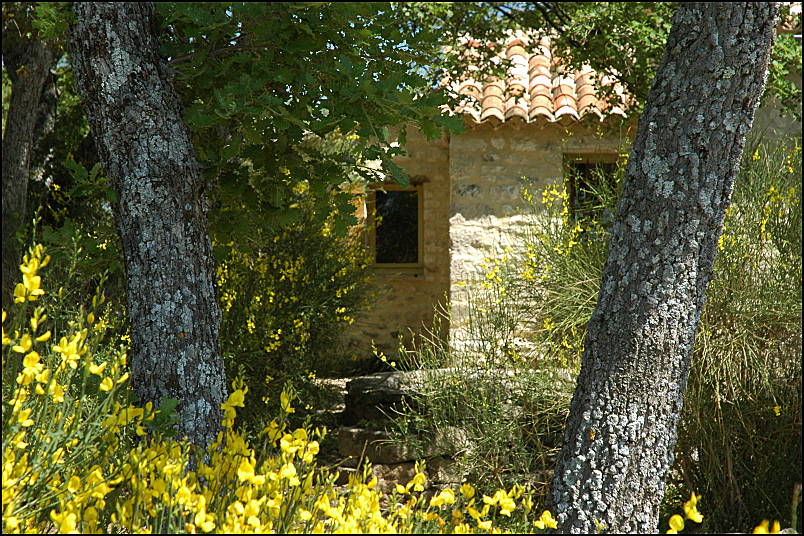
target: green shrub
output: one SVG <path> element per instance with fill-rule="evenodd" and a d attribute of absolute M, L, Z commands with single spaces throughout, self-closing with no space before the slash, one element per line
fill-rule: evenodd
<path fill-rule="evenodd" d="M 482 495 L 471 484 L 435 492 L 428 498 L 424 497 L 425 476 L 420 470 L 408 484 L 398 483 L 393 494 L 382 496 L 366 473 L 351 479 L 345 488 L 334 487 L 335 475 L 315 466 L 323 430 L 288 429 L 287 417 L 293 412 L 294 397 L 289 387 L 281 391 L 279 417 L 267 423 L 253 442 L 233 430 L 237 407 L 243 407 L 248 389 L 240 380 L 232 383 L 233 391 L 224 405 L 223 430 L 209 450 L 209 464 L 200 461 L 197 473 L 188 469 L 189 445 L 164 438 L 171 420 L 151 406 L 136 408 L 127 389 L 126 345 L 106 336 L 99 308 L 105 302 L 100 290 L 88 301 L 92 307 L 69 318 L 51 319 L 49 305 L 64 298 L 48 292 L 40 271 L 50 263 L 42 246 L 35 246 L 22 261 L 23 280 L 15 289 L 15 304 L 2 317 L 3 471 L 3 533 L 134 532 L 184 533 L 217 532 L 489 532 L 505 529 L 527 532 L 555 525 L 548 511 L 535 520 L 534 497 L 519 484 Z M 699 518 L 694 495 L 682 508 L 689 519 Z M 486 392 L 499 410 L 500 389 Z M 510 352 L 498 352 L 499 359 L 523 361 Z M 680 516 L 672 517 L 669 526 L 678 528 Z M 72 311 L 77 307 L 62 304 L 59 311 Z M 54 331 L 53 325 L 69 326 L 63 331 Z M 771 528 L 764 520 L 758 528 Z M 497 361 L 507 367 L 512 361 Z"/>
<path fill-rule="evenodd" d="M 437 335 L 442 323 L 451 320 L 446 312 L 440 311 L 435 315 L 433 333 L 414 339 L 414 346 L 399 351 L 399 369 L 421 370 L 422 378 L 413 397 L 415 409 L 393 418 L 392 427 L 398 440 L 419 449 L 423 455 L 434 438 L 444 438 L 456 452 L 453 471 L 489 492 L 497 487 L 526 483 L 533 491 L 533 500 L 539 509 L 545 502 L 550 481 L 550 474 L 566 419 L 573 386 L 567 377 L 537 361 L 528 347 L 521 344 L 522 328 L 526 318 L 521 299 L 520 273 L 510 261 L 510 249 L 497 256 L 486 258 L 475 276 L 462 284 L 466 294 L 463 318 L 457 336 L 461 340 L 448 343 Z"/>
<path fill-rule="evenodd" d="M 770 515 L 790 527 L 793 489 L 802 480 L 801 391 L 802 310 L 801 189 L 801 147 L 755 145 L 747 150 L 726 219 L 706 308 L 702 316 L 682 414 L 676 464 L 686 486 L 712 498 L 705 503 L 709 512 L 703 529 L 732 532 Z"/>
<path fill-rule="evenodd" d="M 109 178 L 102 176 L 102 165 L 95 163 L 89 170 L 69 152 L 64 159 L 49 159 L 45 169 L 47 180 L 35 181 L 29 192 L 29 203 L 37 208 L 32 231 L 33 240 L 43 245 L 52 257 L 49 272 L 56 299 L 50 299 L 48 305 L 55 329 L 59 330 L 68 328 L 57 324 L 64 319 L 69 319 L 98 305 L 89 303 L 93 293 L 102 287 L 105 305 L 95 312 L 106 334 L 116 337 L 124 336 L 129 330 L 126 309 L 126 285 L 122 246 L 115 225 L 111 204 L 116 197 Z M 88 132 L 82 112 L 72 109 L 80 115 L 71 119 L 84 124 L 83 130 Z M 55 154 L 62 155 L 69 148 L 59 145 Z"/>
<path fill-rule="evenodd" d="M 9 313 L 3 310 L 3 494 L 4 532 L 16 532 L 27 527 L 42 526 L 50 520 L 51 510 L 66 497 L 67 488 L 75 481 L 90 483 L 96 480 L 96 471 L 113 472 L 128 460 L 124 454 L 133 444 L 135 428 L 143 424 L 143 410 L 128 412 L 128 396 L 122 386 L 127 380 L 125 347 L 102 344 L 106 329 L 99 310 L 105 300 L 99 291 L 92 298 L 93 310 L 76 312 L 74 307 L 64 306 L 53 309 L 69 316 L 50 319 L 51 305 L 63 298 L 47 293 L 38 272 L 51 262 L 41 245 L 30 249 L 23 260 L 24 279 L 15 288 L 15 303 Z M 86 497 L 87 517 L 104 510 L 103 498 Z M 115 423 L 122 407 L 124 424 L 119 433 L 112 433 L 105 424 L 111 418 Z"/>
<path fill-rule="evenodd" d="M 233 379 L 242 367 L 246 382 L 256 401 L 267 398 L 275 407 L 278 393 L 287 379 L 298 383 L 314 375 L 324 375 L 337 365 L 339 334 L 353 321 L 355 313 L 368 301 L 371 287 L 366 269 L 367 261 L 359 233 L 340 236 L 332 231 L 329 221 L 322 223 L 310 216 L 275 230 L 255 226 L 243 245 L 230 242 L 227 256 L 218 266 L 219 288 L 223 317 L 221 329 L 222 350 L 228 378 Z M 241 412 L 244 418 L 259 424 L 266 407 L 258 402 Z M 305 196 L 300 194 L 296 202 L 304 206 Z"/>

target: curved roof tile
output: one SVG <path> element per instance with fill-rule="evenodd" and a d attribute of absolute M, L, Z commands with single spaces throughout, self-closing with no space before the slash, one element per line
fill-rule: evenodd
<path fill-rule="evenodd" d="M 802 31 L 802 2 L 786 2 L 781 5 L 786 5 L 789 9 L 787 16 L 781 18 L 777 26 L 778 33 L 783 33 L 796 34 L 799 39 Z"/>
<path fill-rule="evenodd" d="M 621 86 L 608 76 L 599 76 L 587 64 L 579 71 L 568 71 L 553 56 L 550 38 L 534 39 L 519 34 L 508 41 L 504 54 L 511 62 L 504 80 L 490 80 L 483 83 L 470 78 L 451 84 L 453 91 L 466 97 L 455 111 L 468 114 L 477 122 L 492 120 L 503 122 L 514 117 L 530 123 L 541 121 L 568 123 L 590 116 L 601 121 L 613 115 L 625 116 L 628 98 Z M 599 98 L 594 85 L 594 78 L 599 78 L 602 85 L 612 85 L 619 98 L 617 105 L 612 106 Z"/>

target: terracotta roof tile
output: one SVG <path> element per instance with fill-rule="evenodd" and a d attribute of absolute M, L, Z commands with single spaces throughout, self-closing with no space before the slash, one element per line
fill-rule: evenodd
<path fill-rule="evenodd" d="M 503 122 L 514 118 L 530 123 L 542 121 L 568 123 L 590 116 L 602 121 L 614 115 L 625 117 L 629 98 L 622 87 L 610 76 L 597 74 L 590 66 L 584 65 L 580 71 L 567 71 L 554 56 L 549 38 L 534 39 L 521 33 L 510 36 L 502 56 L 511 62 L 503 80 L 476 81 L 471 76 L 478 68 L 470 64 L 465 75 L 458 81 L 445 83 L 456 95 L 464 96 L 454 112 L 469 114 L 476 122 L 496 121 Z M 778 33 L 794 33 L 800 38 L 802 23 L 802 2 L 786 2 L 790 14 L 778 23 Z M 600 86 L 611 86 L 620 100 L 613 105 L 599 98 L 593 82 L 598 76 Z M 466 43 L 472 48 L 478 48 L 483 45 L 476 40 L 470 40 Z"/>
<path fill-rule="evenodd" d="M 537 41 L 522 35 L 515 35 L 508 42 L 503 55 L 511 61 L 504 80 L 489 80 L 481 83 L 471 77 L 471 69 L 464 79 L 449 85 L 454 92 L 466 97 L 454 111 L 469 114 L 477 123 L 492 120 L 503 122 L 515 118 L 528 123 L 541 121 L 562 123 L 575 121 L 591 116 L 601 121 L 612 115 L 625 116 L 627 97 L 622 88 L 606 75 L 601 77 L 601 84 L 612 85 L 619 98 L 619 105 L 611 106 L 599 99 L 593 83 L 596 73 L 587 65 L 579 71 L 569 71 L 553 57 L 550 40 L 546 38 Z"/>
<path fill-rule="evenodd" d="M 780 20 L 777 29 L 778 33 L 784 33 L 801 35 L 802 31 L 802 2 L 786 2 L 788 3 L 781 3 L 789 8 L 789 14 Z"/>

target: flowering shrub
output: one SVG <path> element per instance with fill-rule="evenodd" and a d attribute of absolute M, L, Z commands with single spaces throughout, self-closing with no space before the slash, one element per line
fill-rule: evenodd
<path fill-rule="evenodd" d="M 485 257 L 478 265 L 477 272 L 460 283 L 462 312 L 459 324 L 451 320 L 447 311 L 436 310 L 431 332 L 414 339 L 414 344 L 398 351 L 398 368 L 419 370 L 421 382 L 412 394 L 412 409 L 390 417 L 394 433 L 407 446 L 426 453 L 428 441 L 435 437 L 452 438 L 446 440 L 454 450 L 454 462 L 450 471 L 467 478 L 489 494 L 500 485 L 528 484 L 534 503 L 540 508 L 547 500 L 551 473 L 567 417 L 573 385 L 533 366 L 538 359 L 527 344 L 527 313 L 519 264 L 513 247 L 505 247 L 499 254 Z M 453 330 L 449 343 L 438 335 L 444 322 L 448 322 Z M 378 358 L 396 369 L 397 364 L 378 352 Z"/>
<path fill-rule="evenodd" d="M 246 384 L 258 400 L 270 397 L 274 402 L 286 379 L 303 379 L 311 373 L 320 374 L 337 358 L 338 337 L 344 327 L 354 322 L 354 315 L 367 301 L 370 289 L 365 253 L 358 235 L 339 235 L 332 230 L 333 213 L 325 223 L 319 225 L 312 216 L 276 230 L 255 226 L 245 245 L 229 243 L 227 258 L 218 265 L 218 278 L 222 312 L 221 341 L 228 378 L 233 379 L 242 368 Z M 244 413 L 247 421 L 263 422 L 265 408 L 257 405 Z M 297 202 L 305 207 L 305 198 L 302 191 Z"/>
<path fill-rule="evenodd" d="M 523 302 L 528 304 L 528 314 L 537 327 L 536 338 L 544 347 L 543 356 L 553 356 L 551 365 L 574 369 L 579 366 L 587 322 L 595 305 L 607 249 L 608 230 L 604 219 L 590 216 L 579 218 L 569 212 L 569 194 L 564 186 L 551 185 L 544 190 L 539 199 L 526 189 L 521 192 L 526 212 L 531 215 L 531 223 L 526 230 L 522 252 L 515 262 L 521 272 L 520 293 L 524 295 Z M 607 207 L 595 207 L 599 213 L 610 212 L 616 199 L 616 186 L 601 178 L 595 198 L 611 204 Z M 619 168 L 618 177 L 623 172 Z"/>
<path fill-rule="evenodd" d="M 700 495 L 696 495 L 693 491 L 689 500 L 683 504 L 683 508 L 686 519 L 694 521 L 696 523 L 700 523 L 703 521 L 703 517 L 697 508 L 697 503 L 700 499 Z M 678 514 L 674 514 L 670 518 L 668 522 L 670 528 L 666 532 L 666 534 L 676 534 L 685 529 L 684 517 Z"/>
<path fill-rule="evenodd" d="M 195 472 L 188 470 L 189 444 L 165 438 L 156 424 L 161 415 L 150 404 L 140 408 L 128 401 L 126 355 L 122 349 L 100 363 L 92 347 L 94 312 L 74 322 L 75 331 L 58 339 L 47 326 L 48 318 L 44 307 L 32 308 L 46 293 L 39 271 L 50 262 L 41 245 L 31 249 L 22 264 L 24 278 L 16 293 L 16 303 L 8 315 L 3 311 L 3 533 L 41 532 L 100 533 L 109 531 L 179 533 L 215 532 L 232 533 L 301 532 L 497 532 L 501 522 L 515 519 L 519 526 L 537 529 L 556 526 L 548 511 L 531 521 L 533 502 L 525 489 L 519 486 L 479 498 L 471 485 L 465 484 L 457 491 L 445 489 L 427 499 L 422 493 L 427 480 L 421 468 L 412 480 L 384 498 L 367 471 L 350 479 L 343 489 L 333 485 L 337 475 L 316 467 L 316 458 L 325 430 L 304 428 L 288 429 L 287 417 L 293 410 L 293 393 L 288 387 L 283 391 L 280 415 L 260 431 L 253 446 L 233 428 L 237 408 L 243 408 L 248 387 L 239 379 L 232 383 L 233 391 L 223 406 L 222 430 Z"/>

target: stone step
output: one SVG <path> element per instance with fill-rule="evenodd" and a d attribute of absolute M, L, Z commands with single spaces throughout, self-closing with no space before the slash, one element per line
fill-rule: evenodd
<path fill-rule="evenodd" d="M 574 376 L 570 371 L 548 372 L 496 369 L 465 370 L 453 368 L 428 370 L 386 372 L 353 378 L 346 384 L 345 405 L 341 418 L 344 425 L 351 426 L 362 424 L 387 422 L 388 418 L 400 413 L 417 412 L 417 402 L 427 390 L 441 389 L 446 385 L 454 385 L 456 417 L 471 416 L 472 408 L 461 402 L 460 393 L 467 393 L 480 389 L 494 389 L 511 397 L 504 404 L 509 408 L 517 405 L 516 399 L 532 388 L 527 374 L 537 373 L 547 378 L 553 389 L 571 392 L 574 388 Z"/>

